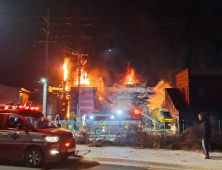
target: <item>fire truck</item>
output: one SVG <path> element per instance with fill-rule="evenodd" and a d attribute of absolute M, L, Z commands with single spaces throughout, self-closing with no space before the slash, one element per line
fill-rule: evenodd
<path fill-rule="evenodd" d="M 130 129 L 130 127 L 136 128 L 138 130 L 142 130 L 143 128 L 142 126 L 141 115 L 139 111 L 123 110 L 118 110 L 114 113 L 105 113 L 97 112 L 90 114 L 83 114 L 82 119 L 82 131 L 96 134 L 97 135 L 111 133 L 125 132 Z"/>
<path fill-rule="evenodd" d="M 28 166 L 35 167 L 39 167 L 46 162 L 50 161 L 63 160 L 74 154 L 76 149 L 75 138 L 71 132 L 67 130 L 60 128 L 60 125 L 55 124 L 44 116 L 42 112 L 39 111 L 39 107 L 32 104 L 28 105 L 27 103 L 24 105 L 0 105 L 0 158 L 19 159 L 24 160 Z"/>

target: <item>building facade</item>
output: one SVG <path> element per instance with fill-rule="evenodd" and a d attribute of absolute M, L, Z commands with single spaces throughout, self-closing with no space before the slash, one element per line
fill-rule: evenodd
<path fill-rule="evenodd" d="M 29 91 L 23 88 L 19 88 L 13 87 L 8 86 L 0 85 L 0 104 L 6 104 L 10 103 L 17 104 L 24 104 L 27 100 L 28 102 L 29 96 L 30 91 L 29 93 Z"/>
<path fill-rule="evenodd" d="M 165 108 L 169 111 L 173 119 L 174 125 L 174 130 L 179 131 L 184 131 L 185 127 L 190 125 L 195 122 L 198 123 L 198 113 L 203 112 L 207 112 L 211 115 L 213 122 L 214 126 L 220 130 L 220 123 L 222 116 L 222 75 L 191 75 L 188 68 L 179 73 L 175 76 L 176 82 L 176 88 L 166 89 L 165 92 L 165 100 L 164 104 Z"/>

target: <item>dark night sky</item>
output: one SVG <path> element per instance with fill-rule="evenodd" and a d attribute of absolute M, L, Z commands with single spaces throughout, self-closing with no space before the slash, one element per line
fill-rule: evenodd
<path fill-rule="evenodd" d="M 190 68 L 192 74 L 222 74 L 222 20 L 221 22 L 222 13 L 221 8 L 222 2 L 214 0 L 208 1 L 202 0 L 198 1 L 190 0 L 182 1 L 150 0 L 139 1 L 121 0 L 117 1 L 113 0 L 90 0 L 86 1 L 66 0 L 0 0 L 0 83 L 15 86 L 22 86 L 31 90 L 37 86 L 36 81 L 43 77 L 44 49 L 44 44 L 35 43 L 35 47 L 33 47 L 34 42 L 40 40 L 44 40 L 45 36 L 42 30 L 45 26 L 42 16 L 46 16 L 48 6 L 50 6 L 50 22 L 52 25 L 56 23 L 50 34 L 50 38 L 59 42 L 76 50 L 81 50 L 89 54 L 87 67 L 89 71 L 94 68 L 99 68 L 102 73 L 106 71 L 112 74 L 120 74 L 125 72 L 127 64 L 130 60 L 130 66 L 134 68 L 137 74 L 141 74 L 147 81 L 147 86 L 154 86 L 161 78 L 173 83 L 175 74 L 188 67 Z M 52 45 L 49 45 L 49 73 L 50 85 L 59 85 L 62 79 L 61 65 L 63 61 L 64 54 Z M 112 48 L 111 52 L 107 51 Z"/>

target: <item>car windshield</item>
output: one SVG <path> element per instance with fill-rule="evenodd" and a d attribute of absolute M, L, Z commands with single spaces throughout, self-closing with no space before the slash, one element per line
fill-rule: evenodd
<path fill-rule="evenodd" d="M 40 129 L 54 128 L 58 128 L 58 126 L 51 121 L 45 117 L 39 116 L 38 117 L 32 116 L 24 116 L 24 118 L 32 124 L 35 128 Z"/>

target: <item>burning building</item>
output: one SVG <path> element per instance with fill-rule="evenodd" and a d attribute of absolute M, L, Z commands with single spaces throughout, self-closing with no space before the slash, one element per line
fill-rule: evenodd
<path fill-rule="evenodd" d="M 150 118 L 149 101 L 148 101 L 153 93 L 153 88 L 146 86 L 146 81 L 139 76 L 135 74 L 135 70 L 128 65 L 127 69 L 126 74 L 122 74 L 117 76 L 119 80 L 114 83 L 111 87 L 104 86 L 103 78 L 87 73 L 85 66 L 88 60 L 82 59 L 81 62 L 81 72 L 80 83 L 81 87 L 79 90 L 78 85 L 79 82 L 78 77 L 78 72 L 79 68 L 74 66 L 69 58 L 64 59 L 63 69 L 64 75 L 63 80 L 63 84 L 58 88 L 51 88 L 51 91 L 57 92 L 58 96 L 58 114 L 61 120 L 65 119 L 70 118 L 70 113 L 75 113 L 79 117 L 84 114 L 97 113 L 103 113 L 108 114 L 117 112 L 119 109 L 132 112 L 136 114 L 141 113 L 141 114 L 145 123 Z"/>
<path fill-rule="evenodd" d="M 57 92 L 58 96 L 58 102 L 59 112 L 58 114 L 61 120 L 70 118 L 70 113 L 74 113 L 79 116 L 78 111 L 80 111 L 80 113 L 90 113 L 95 111 L 95 94 L 98 87 L 97 83 L 90 82 L 85 66 L 87 60 L 83 59 L 81 61 L 81 72 L 80 83 L 81 87 L 79 90 L 78 85 L 79 82 L 78 77 L 78 68 L 73 66 L 72 62 L 70 58 L 66 58 L 64 59 L 63 70 L 63 80 L 62 84 L 59 88 L 51 87 L 50 86 L 51 91 Z"/>
<path fill-rule="evenodd" d="M 151 123 L 147 124 L 149 121 L 154 119 L 161 122 L 161 117 L 156 109 L 161 109 L 164 99 L 164 89 L 171 87 L 161 80 L 156 87 L 146 87 L 146 81 L 139 75 L 135 74 L 135 69 L 127 67 L 125 74 L 121 74 L 109 75 L 109 78 L 114 80 L 111 87 L 107 85 L 106 80 L 104 82 L 102 77 L 96 76 L 99 74 L 92 74 L 92 72 L 87 72 L 86 66 L 87 60 L 83 58 L 80 63 L 81 67 L 75 62 L 74 62 L 69 58 L 65 58 L 62 69 L 63 69 L 63 80 L 59 87 L 48 87 L 47 117 L 54 121 L 58 116 L 60 120 L 75 120 L 73 116 L 74 115 L 80 118 L 84 115 L 89 114 L 111 114 L 115 113 L 119 110 L 135 115 L 140 113 L 143 126 L 150 128 Z M 81 74 L 80 79 L 78 79 L 79 69 Z M 80 82 L 80 89 L 79 85 Z"/>
<path fill-rule="evenodd" d="M 113 76 L 116 78 L 116 83 L 113 83 L 113 86 L 109 87 L 104 87 L 102 92 L 97 93 L 97 107 L 99 112 L 104 113 L 114 113 L 118 111 L 119 110 L 123 110 L 132 112 L 136 114 L 138 114 L 135 112 L 141 113 L 141 114 L 143 118 L 144 122 L 147 122 L 147 119 L 151 119 L 149 110 L 148 105 L 149 107 L 149 101 L 146 99 L 149 99 L 151 94 L 153 94 L 153 88 L 149 87 L 146 86 L 146 82 L 138 75 L 136 75 L 134 70 L 133 68 L 129 68 L 129 64 L 127 70 L 126 74 L 116 75 Z"/>

